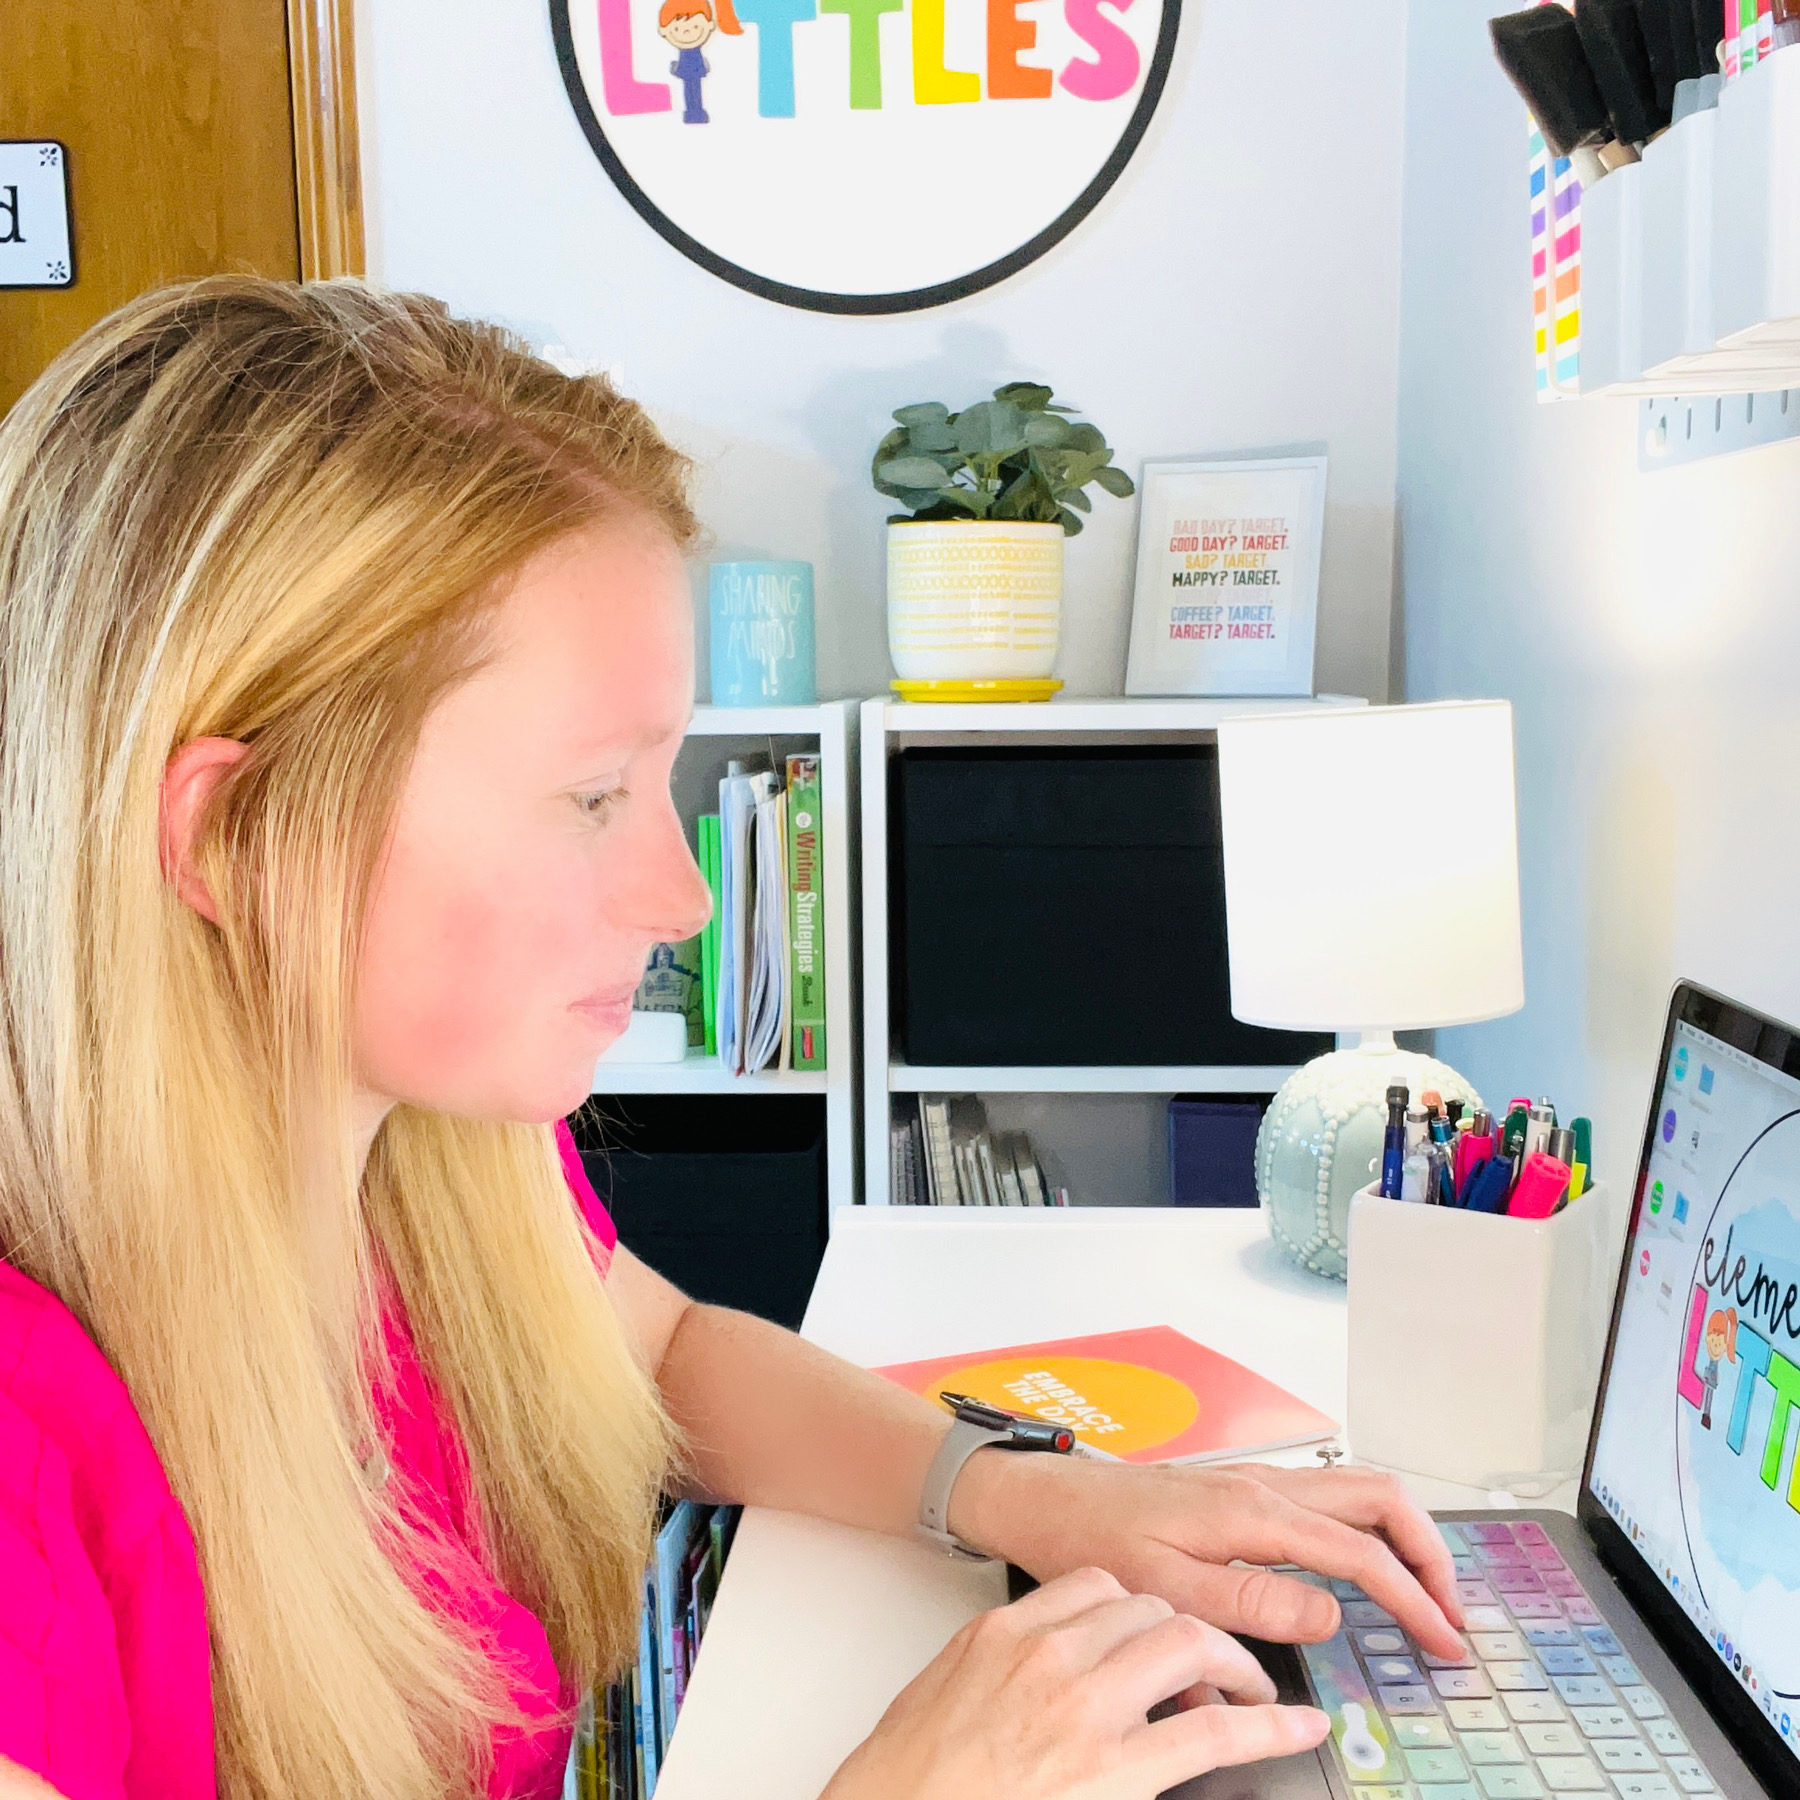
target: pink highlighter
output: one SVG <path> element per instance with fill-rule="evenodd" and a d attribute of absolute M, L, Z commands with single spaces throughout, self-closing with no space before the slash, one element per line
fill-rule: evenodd
<path fill-rule="evenodd" d="M 1571 1176 L 1570 1166 L 1539 1150 L 1528 1157 L 1518 1178 L 1507 1211 L 1509 1216 L 1535 1220 L 1546 1219 L 1561 1209 L 1566 1202 Z"/>

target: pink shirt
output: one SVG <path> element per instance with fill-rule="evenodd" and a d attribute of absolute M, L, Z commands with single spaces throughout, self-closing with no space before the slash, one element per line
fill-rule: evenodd
<path fill-rule="evenodd" d="M 48 1292 L 0 1261 L 0 1755 L 41 1776 L 71 1800 L 215 1800 L 215 1743 L 206 1607 L 191 1531 L 125 1386 L 64 1306 Z M 406 1319 L 396 1306 L 384 1318 L 395 1386 L 376 1400 L 398 1497 L 444 1548 L 441 1610 L 484 1631 L 505 1665 L 514 1701 L 540 1728 L 503 1734 L 495 1741 L 490 1795 L 547 1800 L 560 1792 L 575 1697 L 561 1680 L 540 1622 L 500 1588 L 475 1509 L 465 1447 L 417 1355 Z M 566 1177 L 607 1258 L 617 1242 L 611 1219 L 588 1183 L 565 1126 L 557 1129 Z"/>

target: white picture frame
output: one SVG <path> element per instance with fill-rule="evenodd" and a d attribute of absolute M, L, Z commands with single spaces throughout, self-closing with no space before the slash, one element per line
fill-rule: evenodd
<path fill-rule="evenodd" d="M 1328 459 L 1320 455 L 1220 459 L 1191 457 L 1146 459 L 1142 469 L 1138 545 L 1126 690 L 1127 696 L 1310 696 L 1314 690 L 1313 668 Z"/>

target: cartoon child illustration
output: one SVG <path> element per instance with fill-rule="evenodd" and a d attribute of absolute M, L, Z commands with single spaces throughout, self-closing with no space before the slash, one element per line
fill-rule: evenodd
<path fill-rule="evenodd" d="M 714 0 L 664 0 L 659 15 L 659 32 L 678 53 L 669 71 L 681 81 L 684 93 L 683 123 L 702 124 L 710 122 L 702 98 L 702 81 L 712 71 L 700 48 L 719 30 L 734 36 L 743 31 L 729 0 L 716 0 L 717 14 L 715 19 Z"/>
<path fill-rule="evenodd" d="M 1713 1312 L 1708 1322 L 1704 1342 L 1708 1360 L 1700 1376 L 1706 1390 L 1701 1419 L 1702 1426 L 1710 1430 L 1713 1399 L 1720 1384 L 1721 1362 L 1727 1360 L 1736 1362 L 1735 1341 L 1738 1319 L 1734 1309 L 1721 1309 Z"/>

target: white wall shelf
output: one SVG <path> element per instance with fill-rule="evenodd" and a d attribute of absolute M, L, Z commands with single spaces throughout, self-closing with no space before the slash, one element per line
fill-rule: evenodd
<path fill-rule="evenodd" d="M 1187 1066 L 1029 1066 L 915 1067 L 898 1061 L 888 1064 L 889 1093 L 1013 1093 L 1036 1094 L 1181 1093 L 1274 1093 L 1294 1071 L 1292 1067 L 1207 1065 Z"/>
<path fill-rule="evenodd" d="M 861 720 L 863 1167 L 866 1204 L 890 1205 L 889 1138 L 893 1095 L 967 1092 L 1006 1097 L 1002 1124 L 1035 1130 L 1047 1113 L 1032 1097 L 1063 1096 L 1057 1106 L 1079 1109 L 1080 1131 L 1103 1145 L 1110 1124 L 1123 1159 L 1161 1138 L 1156 1097 L 1177 1093 L 1273 1093 L 1292 1070 L 1287 1067 L 1187 1066 L 928 1067 L 907 1065 L 893 1051 L 889 998 L 888 764 L 895 751 L 908 746 L 959 746 L 1001 740 L 1012 745 L 1207 742 L 1228 719 L 1367 703 L 1344 695 L 1314 698 L 1124 699 L 1060 699 L 1040 704 L 934 704 L 875 699 L 863 703 Z M 1104 1201 L 1110 1195 L 1087 1187 L 1076 1170 L 1078 1197 Z M 1146 1197 L 1142 1171 L 1123 1183 L 1135 1197 Z M 1115 1120 L 1094 1111 L 1114 1104 L 1129 1109 Z"/>
<path fill-rule="evenodd" d="M 1778 51 L 1724 89 L 1717 106 L 1684 119 L 1647 146 L 1641 162 L 1621 168 L 1582 192 L 1581 393 L 1675 396 L 1765 394 L 1800 386 L 1800 45 Z"/>
<path fill-rule="evenodd" d="M 692 844 L 697 814 L 717 810 L 717 779 L 726 759 L 754 754 L 817 753 L 820 759 L 826 989 L 826 1069 L 822 1071 L 770 1071 L 741 1077 L 724 1070 L 717 1057 L 691 1050 L 683 1062 L 650 1064 L 598 1063 L 592 1091 L 596 1094 L 728 1096 L 821 1095 L 825 1098 L 829 1200 L 833 1210 L 855 1201 L 857 1150 L 855 1110 L 858 1045 L 851 945 L 853 842 L 850 767 L 853 703 L 838 701 L 808 707 L 696 708 L 678 761 L 672 786 Z"/>

